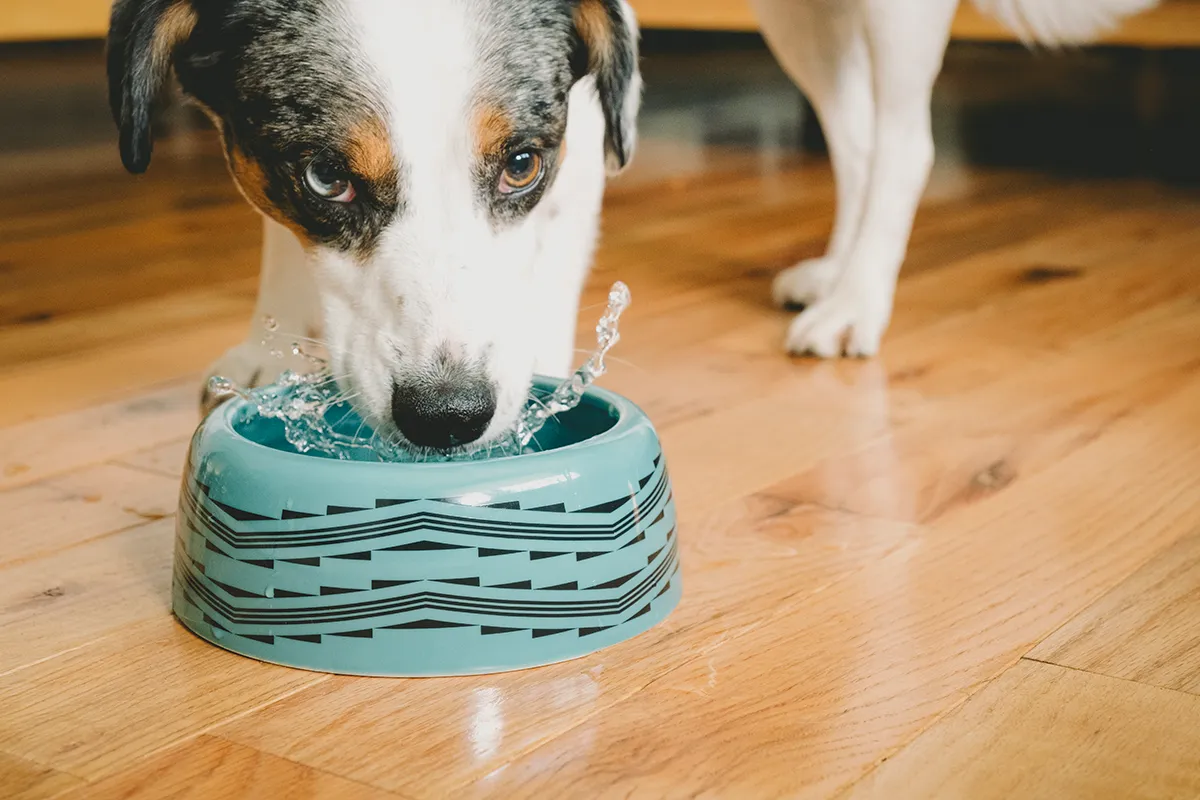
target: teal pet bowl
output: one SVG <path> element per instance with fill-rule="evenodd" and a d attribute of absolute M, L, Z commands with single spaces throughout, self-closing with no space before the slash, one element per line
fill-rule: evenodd
<path fill-rule="evenodd" d="M 580 657 L 647 631 L 671 613 L 681 595 L 674 503 L 659 440 L 647 416 L 629 401 L 609 392 L 590 388 L 580 406 L 561 415 L 539 434 L 541 452 L 482 461 L 418 464 L 345 461 L 297 453 L 286 443 L 280 423 L 253 416 L 244 400 L 231 400 L 211 414 L 193 437 L 184 478 L 177 527 L 173 605 L 176 616 L 194 633 L 218 646 L 260 660 L 324 672 L 384 676 L 466 675 L 524 668 Z"/>

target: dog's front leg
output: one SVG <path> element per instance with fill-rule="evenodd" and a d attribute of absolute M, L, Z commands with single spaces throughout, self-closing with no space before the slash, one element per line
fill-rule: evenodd
<path fill-rule="evenodd" d="M 940 69 L 957 0 L 926 0 L 906 5 L 889 0 L 861 0 L 870 55 L 875 104 L 873 148 L 862 219 L 842 271 L 829 293 L 799 316 L 790 328 L 787 345 L 793 353 L 810 353 L 823 357 L 875 355 L 890 320 L 896 283 L 905 256 L 917 207 L 926 187 L 934 155 L 930 116 L 931 91 Z"/>
<path fill-rule="evenodd" d="M 827 297 L 839 279 L 860 227 L 870 171 L 875 127 L 871 61 L 862 9 L 858 2 L 831 3 L 826 0 L 753 0 L 765 38 L 781 65 L 806 95 L 819 118 L 827 142 L 836 185 L 836 214 L 832 234 L 823 257 L 806 260 L 780 273 L 773 286 L 774 300 L 781 306 L 797 305 L 812 306 Z"/>
<path fill-rule="evenodd" d="M 265 218 L 262 260 L 259 289 L 254 316 L 246 340 L 231 349 L 210 367 L 202 393 L 202 406 L 208 411 L 223 398 L 209 395 L 208 378 L 219 376 L 229 379 L 239 386 L 248 388 L 270 383 L 286 370 L 304 371 L 310 367 L 306 360 L 291 353 L 293 343 L 309 345 L 308 339 L 321 336 L 320 308 L 305 252 L 294 235 L 276 222 Z"/>

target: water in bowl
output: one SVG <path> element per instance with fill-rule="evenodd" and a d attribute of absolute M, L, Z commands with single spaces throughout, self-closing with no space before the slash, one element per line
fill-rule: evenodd
<path fill-rule="evenodd" d="M 286 371 L 275 384 L 252 390 L 243 390 L 227 379 L 215 376 L 208 387 L 214 396 L 237 394 L 247 401 L 235 425 L 242 434 L 265 445 L 305 454 L 345 460 L 388 462 L 433 462 L 479 460 L 507 457 L 553 449 L 601 432 L 616 421 L 604 421 L 604 410 L 579 408 L 587 387 L 606 372 L 605 357 L 619 339 L 619 318 L 632 301 L 628 288 L 619 281 L 610 290 L 606 312 L 596 326 L 597 349 L 572 376 L 557 387 L 534 386 L 525 409 L 512 432 L 481 447 L 450 452 L 418 451 L 370 429 L 343 399 L 335 381 L 323 367 L 307 374 Z M 566 425 L 558 416 L 578 408 Z M 273 336 L 272 323 L 267 321 L 268 335 Z M 293 345 L 293 353 L 303 355 L 298 345 Z"/>

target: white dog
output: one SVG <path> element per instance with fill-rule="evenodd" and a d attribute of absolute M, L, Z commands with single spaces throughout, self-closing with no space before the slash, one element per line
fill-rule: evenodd
<path fill-rule="evenodd" d="M 824 257 L 796 265 L 778 276 L 774 288 L 776 303 L 806 306 L 790 327 L 786 345 L 791 352 L 826 357 L 875 355 L 890 320 L 897 277 L 906 253 L 913 220 L 934 159 L 929 103 L 959 0 L 754 0 L 765 37 L 783 67 L 803 90 L 819 116 L 828 144 L 837 186 L 837 212 L 832 236 Z M 1052 45 L 1086 42 L 1125 16 L 1151 8 L 1158 0 L 974 0 L 979 8 L 1007 24 L 1024 39 Z"/>
<path fill-rule="evenodd" d="M 274 378 L 283 364 L 264 347 L 260 319 L 274 317 L 281 339 L 316 335 L 327 341 L 333 370 L 367 422 L 416 446 L 447 449 L 496 437 L 513 425 L 535 372 L 564 375 L 570 368 L 579 295 L 592 257 L 605 178 L 631 158 L 641 91 L 635 17 L 625 0 L 116 0 L 109 41 L 110 94 L 126 167 L 140 173 L 151 161 L 151 102 L 173 69 L 185 94 L 210 116 L 221 135 L 231 172 L 242 193 L 265 217 L 265 242 L 257 313 L 248 338 L 213 366 L 213 371 L 248 385 Z M 789 349 L 824 356 L 874 354 L 890 318 L 895 283 L 933 156 L 928 104 L 958 0 L 756 0 L 768 42 L 818 110 L 829 142 L 838 185 L 838 218 L 827 255 L 784 272 L 776 286 L 777 299 L 807 305 L 790 330 Z M 1030 38 L 1054 43 L 1084 40 L 1120 17 L 1152 5 L 1154 0 L 975 0 Z"/>

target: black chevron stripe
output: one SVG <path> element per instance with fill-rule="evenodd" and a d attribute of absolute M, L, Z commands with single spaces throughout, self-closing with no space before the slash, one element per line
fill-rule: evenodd
<path fill-rule="evenodd" d="M 257 544 L 281 547 L 344 543 L 405 533 L 420 529 L 507 539 L 528 539 L 541 540 L 569 536 L 573 539 L 615 540 L 636 525 L 640 514 L 637 506 L 613 524 L 600 526 L 594 525 L 568 526 L 524 522 L 520 523 L 491 520 L 478 520 L 428 511 L 385 520 L 293 531 L 275 530 L 238 531 L 231 528 L 205 508 L 191 487 L 189 482 L 186 505 L 223 540 L 232 546 L 249 547 Z M 652 509 L 659 503 L 669 482 L 668 474 L 664 469 L 655 487 L 638 506 Z"/>
<path fill-rule="evenodd" d="M 520 627 L 506 627 L 482 625 L 480 631 L 482 635 L 487 636 L 526 632 L 530 633 L 533 639 L 543 638 L 576 630 L 580 637 L 587 637 L 632 621 L 650 613 L 654 604 L 652 600 L 637 612 L 613 625 L 594 627 L 544 629 Z M 321 644 L 323 635 L 357 638 L 374 638 L 374 629 L 322 634 L 280 634 L 278 638 L 309 643 Z M 430 619 L 424 619 L 407 623 L 385 626 L 384 630 L 458 628 L 472 627 L 462 623 Z M 277 637 L 272 635 L 236 634 L 245 638 L 273 645 Z M 654 598 L 660 597 L 670 589 L 671 581 L 669 580 Z M 206 613 L 204 619 L 216 628 L 221 627 Z M 195 607 L 195 601 L 185 592 L 185 599 Z"/>
<path fill-rule="evenodd" d="M 201 507 L 185 503 L 180 511 L 198 533 L 204 533 L 197 523 L 210 530 L 219 539 L 234 550 L 254 544 L 246 541 L 244 535 L 232 530 Z M 262 544 L 275 548 L 294 547 L 310 547 L 323 544 L 359 542 L 363 540 L 398 535 L 401 531 L 393 530 L 383 534 L 371 534 L 347 537 L 339 537 L 337 542 L 310 540 L 299 542 L 276 541 L 269 537 L 253 537 L 263 539 Z M 509 536 L 473 531 L 463 525 L 441 526 L 422 525 L 422 515 L 414 515 L 409 527 L 427 533 L 432 529 L 441 532 L 463 536 L 468 535 L 510 539 L 529 539 L 525 536 Z M 572 536 L 576 541 L 617 540 L 636 525 L 637 520 L 630 520 L 629 524 L 606 536 Z M 417 549 L 423 545 L 418 542 L 383 549 Z M 429 542 L 427 547 L 464 547 L 464 545 L 455 545 L 433 542 Z M 537 541 L 552 540 L 561 541 L 562 536 L 537 536 Z M 655 522 L 660 520 L 666 509 L 665 504 Z"/>
<path fill-rule="evenodd" d="M 633 607 L 657 586 L 658 582 L 672 574 L 678 567 L 677 554 L 673 551 L 652 574 L 619 600 L 606 601 L 550 603 L 532 601 L 488 602 L 437 593 L 425 592 L 405 597 L 364 603 L 308 609 L 279 609 L 241 610 L 221 598 L 191 574 L 180 575 L 187 588 L 233 624 L 309 625 L 360 620 L 424 609 L 429 609 L 489 616 L 556 618 L 604 616 L 624 612 Z"/>
<path fill-rule="evenodd" d="M 406 533 L 415 529 L 436 530 L 453 533 L 469 533 L 497 538 L 539 540 L 567 535 L 573 538 L 611 540 L 618 538 L 637 523 L 639 515 L 637 508 L 610 526 L 575 526 L 567 527 L 534 523 L 524 524 L 466 519 L 451 515 L 423 512 L 393 519 L 333 528 L 320 528 L 297 532 L 279 531 L 265 531 L 245 532 L 232 529 L 206 509 L 188 487 L 185 506 L 230 545 L 244 547 L 259 544 L 274 546 L 297 546 L 351 542 Z M 665 471 L 655 489 L 640 505 L 651 509 L 659 503 L 668 483 Z"/>
<path fill-rule="evenodd" d="M 528 610 L 497 607 L 497 603 L 481 603 L 455 596 L 435 593 L 422 593 L 385 601 L 377 601 L 373 604 L 385 603 L 385 606 L 362 610 L 358 612 L 347 612 L 347 608 L 361 608 L 370 603 L 312 609 L 315 614 L 309 618 L 289 619 L 295 610 L 272 609 L 255 611 L 238 609 L 189 576 L 184 576 L 187 585 L 213 607 L 219 609 L 229 620 L 243 624 L 269 624 L 276 625 L 315 624 L 363 619 L 407 612 L 424 608 L 434 608 L 464 613 L 481 613 L 490 616 L 549 616 L 556 619 L 565 616 L 595 616 L 623 612 L 648 593 L 672 565 L 674 561 L 668 560 L 645 582 L 618 601 L 573 602 L 551 603 L 539 602 L 540 606 L 554 605 L 557 609 Z M 539 601 L 527 601 L 520 604 L 531 604 Z M 563 610 L 570 605 L 575 610 Z"/>
<path fill-rule="evenodd" d="M 297 531 L 256 531 L 252 533 L 232 532 L 243 538 L 268 537 L 272 541 L 327 533 L 352 532 L 376 533 L 391 526 L 416 518 L 457 521 L 460 528 L 464 526 L 475 526 L 503 531 L 510 530 L 526 530 L 535 535 L 541 533 L 571 533 L 584 531 L 596 533 L 607 532 L 638 516 L 636 508 L 612 525 L 602 526 L 567 526 L 537 523 L 516 523 L 492 520 L 476 520 L 431 512 L 341 526 L 328 526 Z M 644 506 L 656 504 L 668 481 L 668 475 L 664 469 L 655 488 L 639 505 Z M 198 496 L 189 484 L 186 495 L 193 506 L 202 508 Z M 205 508 L 206 516 L 211 516 Z"/>

